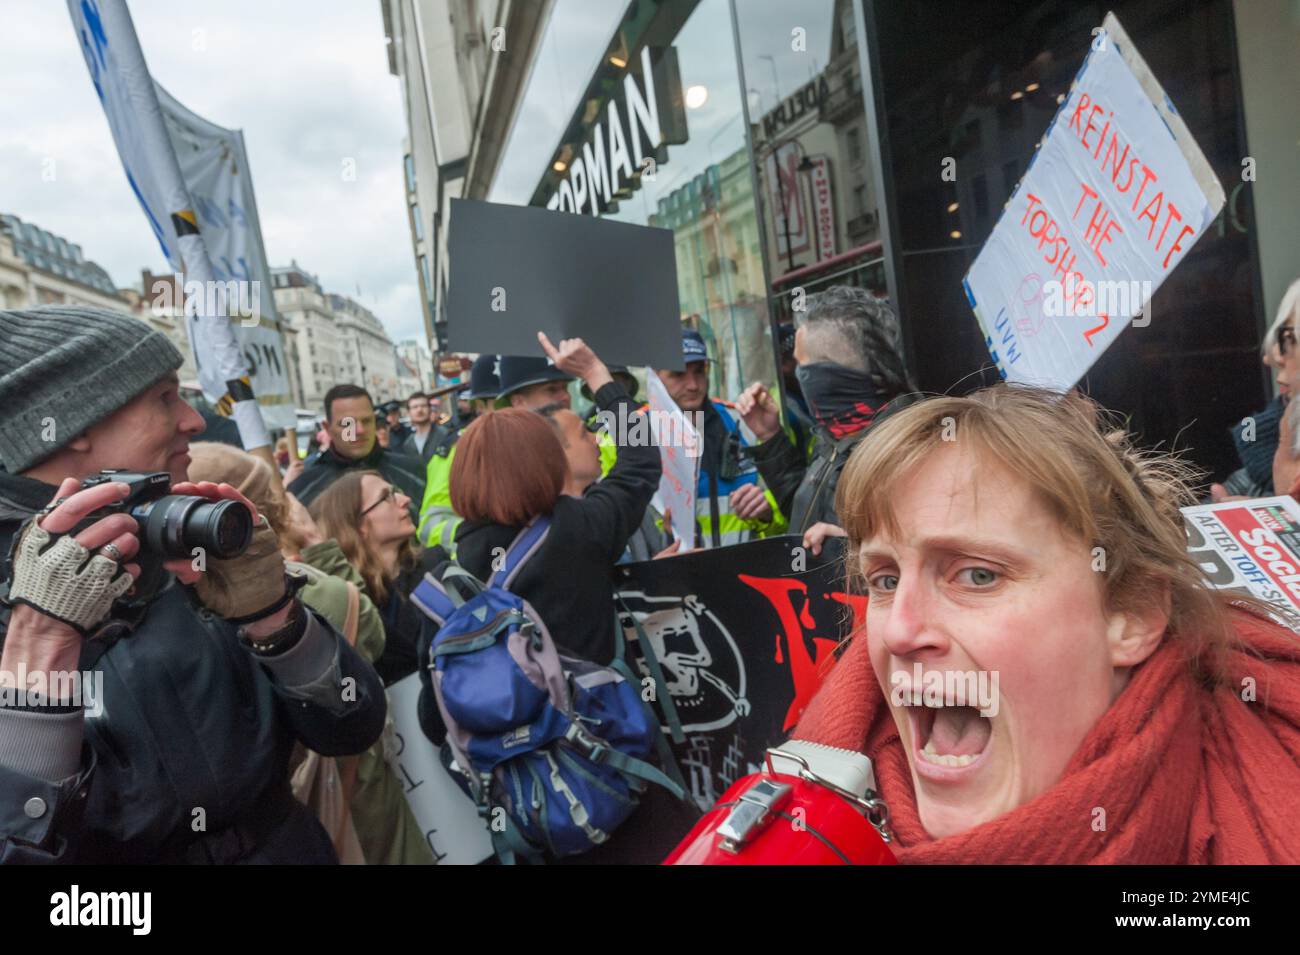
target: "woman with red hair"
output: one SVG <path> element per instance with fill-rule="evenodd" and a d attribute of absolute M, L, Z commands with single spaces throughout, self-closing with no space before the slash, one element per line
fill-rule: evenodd
<path fill-rule="evenodd" d="M 611 571 L 641 520 L 661 477 L 660 451 L 652 442 L 620 443 L 615 466 L 579 498 L 561 494 L 569 471 L 564 449 L 550 421 L 533 411 L 506 409 L 477 418 L 459 439 L 450 477 L 450 497 L 455 512 L 464 518 L 456 537 L 458 563 L 482 581 L 491 576 L 494 559 L 502 555 L 523 527 L 538 515 L 550 515 L 551 526 L 541 550 L 526 565 L 511 587 L 537 610 L 560 650 L 603 665 L 611 662 L 615 649 L 615 604 Z M 556 367 L 582 380 L 594 395 L 598 409 L 623 422 L 637 412 L 623 385 L 616 383 L 603 362 L 579 339 L 564 339 L 557 349 L 541 334 L 539 338 Z M 649 429 L 620 428 L 614 439 L 649 433 Z"/>
<path fill-rule="evenodd" d="M 841 477 L 836 504 L 847 534 L 849 577 L 869 594 L 865 631 L 854 636 L 797 727 L 794 737 L 866 753 L 875 763 L 878 791 L 889 807 L 901 863 L 1298 863 L 1300 855 L 1300 640 L 1276 620 L 1280 608 L 1213 590 L 1188 554 L 1180 506 L 1191 502 L 1186 470 L 1167 456 L 1138 455 L 1089 399 L 1001 385 L 972 396 L 927 399 L 881 422 L 856 450 Z M 953 687 L 991 687 L 990 699 L 961 699 Z"/>

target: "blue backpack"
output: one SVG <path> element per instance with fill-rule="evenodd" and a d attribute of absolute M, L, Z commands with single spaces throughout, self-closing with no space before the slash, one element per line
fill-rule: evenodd
<path fill-rule="evenodd" d="M 503 862 L 580 854 L 602 843 L 632 813 L 648 783 L 659 784 L 684 801 L 686 789 L 653 711 L 641 695 L 641 686 L 623 660 L 622 630 L 616 618 L 617 650 L 614 662 L 607 667 L 559 653 L 544 623 L 528 603 L 508 590 L 524 564 L 542 547 L 550 528 L 549 518 L 540 516 L 520 532 L 485 585 L 459 566 L 447 567 L 440 580 L 428 573 L 410 598 L 438 627 L 427 652 L 429 676 L 447 732 L 447 742 L 466 789 L 486 821 L 498 856 Z M 659 687 L 666 686 L 647 641 L 638 641 Z M 673 738 L 680 737 L 680 723 L 670 718 Z M 649 762 L 657 753 L 663 770 Z"/>

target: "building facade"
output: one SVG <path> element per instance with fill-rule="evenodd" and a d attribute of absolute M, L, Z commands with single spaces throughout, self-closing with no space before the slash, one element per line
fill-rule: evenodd
<path fill-rule="evenodd" d="M 78 304 L 130 312 L 131 306 L 119 293 L 108 273 L 100 266 L 84 257 L 80 246 L 12 215 L 0 214 L 0 308 L 22 308 L 43 305 Z"/>
<path fill-rule="evenodd" d="M 336 319 L 327 296 L 315 276 L 301 268 L 294 262 L 289 267 L 272 269 L 273 293 L 276 309 L 281 318 L 285 333 L 285 351 L 298 408 L 316 410 L 322 408 L 324 395 L 333 384 L 346 379 L 340 377 L 342 367 L 339 336 Z"/>
<path fill-rule="evenodd" d="M 44 305 L 88 305 L 132 314 L 167 336 L 185 359 L 177 373 L 182 381 L 196 381 L 197 375 L 183 315 L 183 298 L 169 296 L 175 284 L 173 276 L 159 277 L 158 295 L 153 294 L 155 278 L 144 271 L 140 288 L 117 288 L 105 269 L 84 257 L 80 246 L 12 215 L 0 215 L 0 308 L 20 308 Z"/>
<path fill-rule="evenodd" d="M 715 351 L 714 389 L 727 398 L 754 379 L 777 384 L 774 337 L 798 298 L 833 284 L 856 284 L 891 298 L 899 312 L 913 376 L 926 391 L 959 392 L 996 380 L 995 370 L 961 284 L 1064 98 L 1108 9 L 1114 11 L 1190 128 L 1229 196 L 1223 212 L 1153 299 L 1151 327 L 1127 329 L 1079 386 L 1126 417 L 1145 443 L 1179 448 L 1218 479 L 1237 466 L 1229 429 L 1272 395 L 1259 358 L 1260 339 L 1290 281 L 1300 274 L 1300 137 L 1300 9 L 1291 0 L 1010 0 L 996 4 L 891 0 L 614 0 L 552 0 L 531 37 L 516 33 L 520 4 L 485 5 L 391 0 L 390 9 L 448 18 L 457 77 L 455 122 L 470 117 L 460 195 L 665 226 L 674 230 L 681 319 L 701 329 Z M 435 317 L 445 292 L 445 192 L 441 195 L 430 295 Z M 438 116 L 442 103 L 408 83 L 408 110 Z M 483 42 L 502 26 L 510 61 Z M 411 153 L 424 149 L 413 118 Z"/>
<path fill-rule="evenodd" d="M 310 411 L 323 407 L 324 394 L 336 384 L 351 383 L 367 388 L 376 403 L 404 397 L 399 377 L 407 375 L 404 367 L 400 368 L 395 348 L 378 317 L 350 296 L 326 292 L 316 276 L 292 262 L 291 266 L 271 269 L 275 305 L 285 327 L 285 351 L 296 406 Z"/>
<path fill-rule="evenodd" d="M 340 380 L 359 384 L 367 389 L 376 403 L 406 398 L 399 380 L 398 359 L 393 345 L 382 324 L 374 314 L 349 296 L 333 294 L 327 296 L 336 321 Z"/>
<path fill-rule="evenodd" d="M 403 145 L 403 168 L 413 256 L 419 282 L 429 349 L 436 355 L 449 350 L 444 302 L 447 282 L 446 227 L 451 199 L 480 192 L 492 181 L 531 61 L 532 49 L 549 14 L 552 0 L 381 0 L 390 72 L 401 81 L 409 134 Z"/>

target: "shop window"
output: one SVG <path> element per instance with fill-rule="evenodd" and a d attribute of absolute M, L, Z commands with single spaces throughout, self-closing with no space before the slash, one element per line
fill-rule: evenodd
<path fill-rule="evenodd" d="M 1252 104 L 1243 100 L 1231 0 L 1112 0 L 1107 4 L 1079 4 L 1063 0 L 1008 0 L 982 5 L 977 18 L 961 0 L 864 0 L 890 149 L 888 176 L 898 214 L 893 251 L 901 281 L 902 319 L 914 373 L 923 391 L 966 390 L 995 379 L 985 341 L 962 290 L 962 279 L 977 255 L 1087 54 L 1092 31 L 1112 9 L 1175 105 L 1225 188 L 1241 179 L 1241 157 L 1251 153 L 1243 137 Z M 1258 352 L 1261 316 L 1258 264 L 1248 221 L 1239 229 L 1209 229 L 1155 295 L 1151 326 L 1126 330 L 1091 370 L 1080 386 L 1104 405 L 1125 415 L 1144 444 L 1178 448 L 1219 480 L 1238 465 L 1230 434 L 1233 425 L 1266 402 Z M 934 174 L 955 140 L 962 143 L 956 186 Z M 961 130 L 979 123 L 989 135 L 982 142 Z M 1249 221 L 1251 204 L 1243 200 L 1240 213 Z"/>
<path fill-rule="evenodd" d="M 771 303 L 777 322 L 790 319 L 790 292 L 796 286 L 809 290 L 833 284 L 868 285 L 873 253 L 859 251 L 876 235 L 876 212 L 864 181 L 870 178 L 868 140 L 853 3 L 842 0 L 808 0 L 794 5 L 785 0 L 746 0 L 736 5 L 745 86 L 749 89 L 762 228 L 766 231 Z M 796 27 L 802 30 L 804 50 L 792 49 L 791 38 Z"/>
<path fill-rule="evenodd" d="M 847 149 L 850 161 L 854 163 L 860 163 L 863 158 L 861 139 L 861 134 L 859 128 L 853 127 L 848 130 L 847 135 Z"/>

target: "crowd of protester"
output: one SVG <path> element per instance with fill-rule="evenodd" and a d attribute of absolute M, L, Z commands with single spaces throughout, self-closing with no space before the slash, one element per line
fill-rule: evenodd
<path fill-rule="evenodd" d="M 560 656 L 603 668 L 631 662 L 618 617 L 614 566 L 791 533 L 818 554 L 832 538 L 842 542 L 848 586 L 870 595 L 867 615 L 794 735 L 871 755 L 895 813 L 904 861 L 1300 861 L 1284 794 L 1300 782 L 1300 649 L 1259 601 L 1228 607 L 1186 555 L 1179 506 L 1193 501 L 1194 478 L 1168 457 L 1139 454 L 1090 400 L 1000 385 L 965 397 L 921 397 L 904 360 L 898 318 L 889 304 L 856 287 L 831 287 L 780 331 L 782 389 L 757 381 L 735 396 L 710 395 L 711 354 L 697 330 L 682 330 L 682 371 L 654 371 L 676 405 L 702 422 L 693 540 L 674 538 L 672 515 L 656 509 L 662 450 L 630 429 L 598 427 L 642 413 L 637 377 L 575 339 L 538 341 L 544 356 L 480 355 L 465 385 L 378 406 L 363 386 L 339 382 L 323 397 L 323 424 L 304 459 L 290 433 L 267 459 L 215 440 L 178 391 L 179 354 L 164 336 L 133 318 L 77 306 L 0 311 L 0 552 L 9 555 L 0 578 L 0 674 L 90 671 L 103 676 L 99 713 L 53 690 L 0 699 L 0 862 L 345 862 L 427 864 L 434 861 L 390 761 L 395 741 L 384 689 L 418 673 L 423 739 L 454 772 L 448 734 L 457 730 L 440 701 L 431 656 L 440 628 L 416 594 L 423 581 L 467 575 L 486 583 L 519 537 L 542 520 L 547 531 L 508 587 L 546 629 Z M 912 717 L 883 696 L 892 664 L 921 658 L 1001 670 L 1008 706 L 980 730 L 997 770 L 993 788 L 955 805 L 927 767 Z M 1217 500 L 1300 492 L 1300 422 L 1296 421 L 1300 282 L 1291 287 L 1261 350 L 1281 392 L 1237 439 L 1242 468 L 1202 494 Z M 122 479 L 83 483 L 106 469 L 167 476 L 171 492 L 246 509 L 253 526 L 238 557 L 170 552 L 119 505 L 131 493 Z M 658 862 L 698 819 L 698 807 L 653 785 L 609 840 L 580 855 L 537 852 L 545 862 Z M 1100 796 L 1131 829 L 1114 839 L 1056 838 L 1075 807 Z M 1245 674 L 1267 686 L 1268 708 L 1241 709 L 1235 688 Z M 1013 488 L 997 498 L 997 524 L 981 517 L 979 487 Z M 1102 576 L 1077 572 L 1100 545 L 1115 569 Z M 952 421 L 964 440 L 938 442 L 937 423 Z"/>

